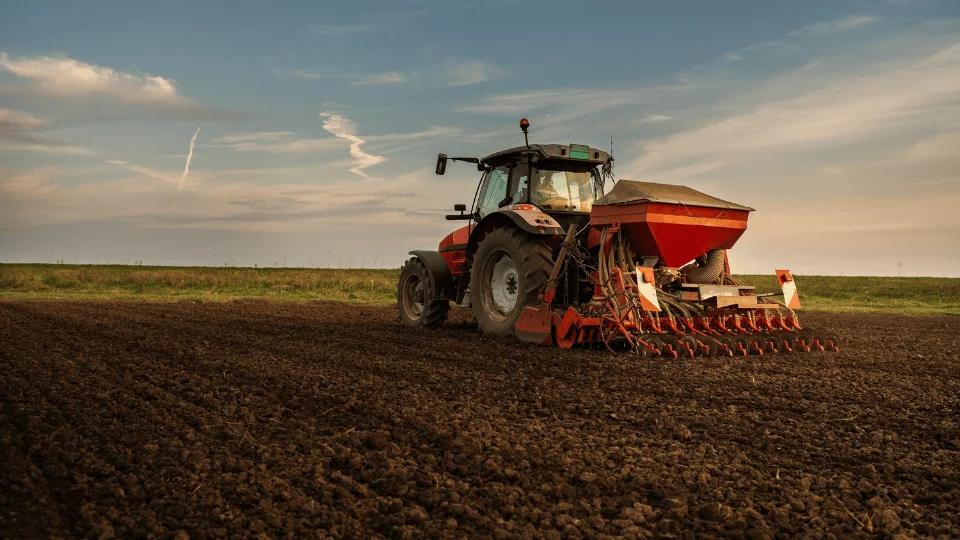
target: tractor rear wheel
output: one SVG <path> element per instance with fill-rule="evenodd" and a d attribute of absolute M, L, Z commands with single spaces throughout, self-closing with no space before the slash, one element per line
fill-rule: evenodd
<path fill-rule="evenodd" d="M 435 328 L 440 326 L 445 322 L 450 308 L 449 301 L 433 299 L 433 281 L 426 267 L 419 258 L 413 257 L 406 262 L 400 273 L 396 296 L 400 322 L 406 326 Z"/>
<path fill-rule="evenodd" d="M 525 307 L 537 304 L 540 290 L 549 278 L 553 266 L 552 251 L 541 239 L 515 228 L 498 228 L 486 235 L 477 249 L 471 271 L 470 286 L 474 313 L 481 330 L 486 333 L 502 336 L 513 335 L 515 322 Z"/>

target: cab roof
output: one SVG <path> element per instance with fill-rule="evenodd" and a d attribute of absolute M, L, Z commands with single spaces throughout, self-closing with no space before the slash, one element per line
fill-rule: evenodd
<path fill-rule="evenodd" d="M 524 153 L 531 152 L 539 153 L 540 159 L 560 159 L 578 163 L 588 163 L 596 165 L 606 163 L 610 158 L 609 153 L 593 148 L 589 148 L 588 156 L 584 158 L 570 157 L 571 152 L 570 145 L 550 144 L 531 144 L 529 148 L 525 146 L 520 146 L 493 153 L 481 159 L 480 163 L 495 167 L 512 160 L 517 159 Z"/>

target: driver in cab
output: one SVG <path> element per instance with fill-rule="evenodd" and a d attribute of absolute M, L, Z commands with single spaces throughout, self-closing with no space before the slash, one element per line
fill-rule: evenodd
<path fill-rule="evenodd" d="M 567 197 L 563 196 L 559 193 L 555 184 L 555 180 L 559 180 L 563 188 L 566 188 L 566 183 L 561 172 L 560 178 L 555 178 L 556 173 L 552 171 L 535 171 L 531 197 L 531 202 L 546 209 L 557 209 L 555 210 L 567 209 L 571 206 L 571 202 Z"/>

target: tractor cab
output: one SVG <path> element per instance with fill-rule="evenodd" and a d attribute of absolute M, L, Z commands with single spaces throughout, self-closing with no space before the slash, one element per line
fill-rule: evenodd
<path fill-rule="evenodd" d="M 604 182 L 599 166 L 606 163 L 608 154 L 585 146 L 549 144 L 514 148 L 496 153 L 479 160 L 485 169 L 475 205 L 475 212 L 480 219 L 502 208 L 518 204 L 531 204 L 555 218 L 567 214 L 589 214 L 595 199 L 603 195 Z M 575 156 L 597 156 L 597 158 L 583 157 L 570 158 L 571 153 Z"/>
<path fill-rule="evenodd" d="M 483 173 L 469 214 L 451 215 L 447 219 L 470 219 L 479 222 L 502 209 L 515 210 L 517 205 L 532 205 L 558 222 L 564 230 L 572 223 L 576 223 L 579 229 L 587 223 L 594 201 L 605 194 L 605 179 L 612 170 L 613 159 L 608 153 L 585 145 L 528 144 L 497 152 L 482 158 L 451 158 L 444 154 L 438 155 L 436 174 L 444 174 L 447 161 L 465 161 L 477 164 L 478 169 Z M 529 123 L 525 119 L 520 122 L 526 139 Z"/>

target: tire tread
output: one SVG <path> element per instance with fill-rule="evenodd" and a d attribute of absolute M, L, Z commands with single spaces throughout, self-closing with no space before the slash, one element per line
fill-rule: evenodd
<path fill-rule="evenodd" d="M 429 295 L 433 288 L 433 280 L 425 265 L 418 257 L 411 257 L 401 269 L 395 295 L 398 311 L 398 317 L 401 323 L 410 326 L 416 326 L 428 328 L 437 328 L 443 325 L 447 319 L 450 308 L 449 300 L 430 299 L 425 301 L 423 311 L 418 323 L 413 324 L 404 318 L 400 298 L 405 276 L 408 270 L 417 271 L 422 277 L 425 289 Z"/>

